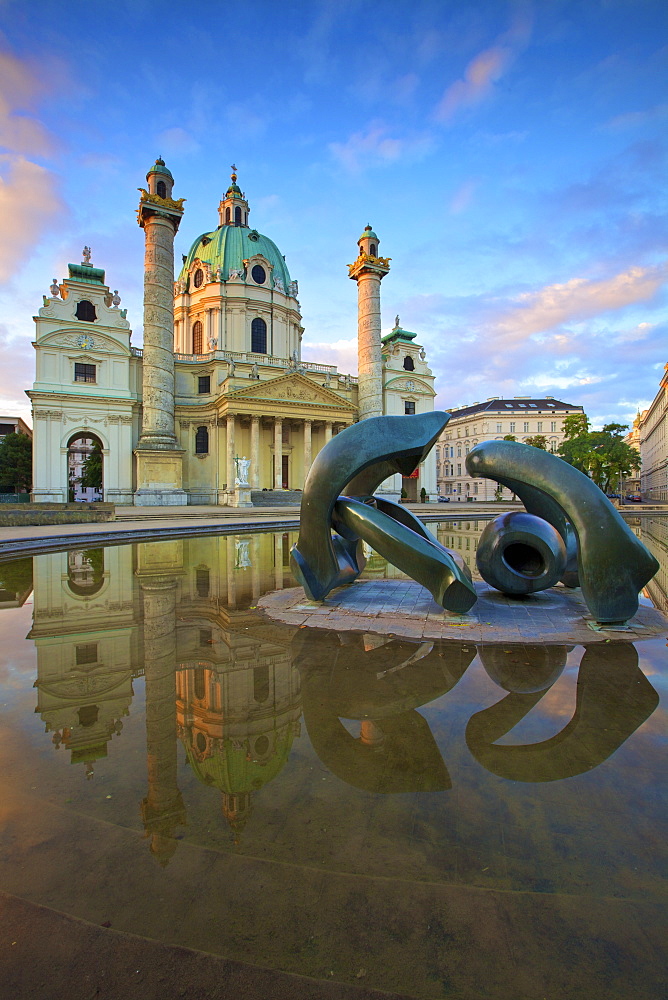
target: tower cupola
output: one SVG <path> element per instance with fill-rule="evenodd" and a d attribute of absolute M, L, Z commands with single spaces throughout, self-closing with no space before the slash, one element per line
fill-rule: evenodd
<path fill-rule="evenodd" d="M 245 196 L 237 184 L 236 166 L 232 165 L 231 183 L 219 205 L 219 226 L 229 225 L 240 227 L 248 227 L 249 206 Z"/>
<path fill-rule="evenodd" d="M 174 180 L 170 170 L 166 167 L 163 159 L 159 156 L 154 165 L 149 170 L 146 176 L 149 193 L 162 198 L 171 198 Z"/>
<path fill-rule="evenodd" d="M 365 254 L 374 257 L 378 257 L 378 251 L 379 239 L 370 225 L 367 225 L 358 241 L 360 249 L 360 254 Z"/>

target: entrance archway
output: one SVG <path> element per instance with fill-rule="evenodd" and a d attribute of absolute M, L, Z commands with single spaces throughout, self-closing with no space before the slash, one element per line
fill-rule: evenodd
<path fill-rule="evenodd" d="M 67 456 L 68 474 L 68 498 L 70 502 L 99 501 L 103 499 L 104 482 L 103 471 L 103 444 L 97 436 L 89 432 L 79 432 L 69 439 Z"/>

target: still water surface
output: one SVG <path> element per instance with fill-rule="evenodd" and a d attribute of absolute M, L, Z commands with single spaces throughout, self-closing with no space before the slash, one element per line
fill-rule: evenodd
<path fill-rule="evenodd" d="M 397 637 L 297 628 L 268 620 L 254 606 L 266 591 L 293 585 L 287 559 L 295 533 L 196 538 L 51 554 L 0 566 L 0 624 L 2 631 L 0 889 L 98 924 L 272 968 L 426 998 L 657 998 L 665 985 L 665 802 L 661 797 L 665 758 L 666 637 L 575 646 L 411 642 Z M 639 517 L 633 527 L 664 564 L 648 596 L 665 608 L 667 521 Z M 443 522 L 438 536 L 472 560 L 484 521 Z M 369 552 L 368 576 L 399 575 Z"/>

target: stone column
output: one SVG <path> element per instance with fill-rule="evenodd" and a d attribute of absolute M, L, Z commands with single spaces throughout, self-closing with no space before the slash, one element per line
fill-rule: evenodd
<path fill-rule="evenodd" d="M 182 489 L 182 461 L 183 451 L 179 448 L 175 432 L 174 401 L 174 319 L 173 296 L 174 266 L 174 237 L 183 214 L 181 204 L 170 198 L 159 198 L 153 193 L 154 169 L 147 177 L 151 191 L 142 194 L 137 219 L 145 234 L 144 297 L 144 336 L 142 373 L 143 393 L 142 430 L 135 452 L 137 459 L 137 482 L 135 505 L 186 504 L 187 496 Z M 171 173 L 169 188 L 171 194 Z"/>
<path fill-rule="evenodd" d="M 176 666 L 177 655 L 176 640 L 176 603 L 177 579 L 166 575 L 141 579 L 144 619 L 144 667 L 145 673 L 148 792 L 140 807 L 145 831 L 151 837 L 150 849 L 162 866 L 166 865 L 176 849 L 178 842 L 174 837 L 175 827 L 186 824 L 186 812 L 177 782 Z"/>
<path fill-rule="evenodd" d="M 383 377 L 381 341 L 380 282 L 389 270 L 389 259 L 376 257 L 378 240 L 369 225 L 358 242 L 360 253 L 356 261 L 350 266 L 349 277 L 358 283 L 358 392 L 359 420 L 383 415 Z"/>
<path fill-rule="evenodd" d="M 282 450 L 283 446 L 282 431 L 282 418 L 274 417 L 274 489 L 282 489 Z"/>
<path fill-rule="evenodd" d="M 304 484 L 305 482 L 312 463 L 312 420 L 305 419 L 304 424 L 304 460 Z"/>
<path fill-rule="evenodd" d="M 236 474 L 235 455 L 235 414 L 228 413 L 226 417 L 226 466 L 227 488 L 228 498 L 234 495 Z"/>
<path fill-rule="evenodd" d="M 235 575 L 236 553 L 235 536 L 228 536 L 226 539 L 226 569 L 227 591 L 227 607 L 230 609 L 236 609 L 236 579 Z"/>
<path fill-rule="evenodd" d="M 253 415 L 251 419 L 251 452 L 250 456 L 251 460 L 251 487 L 256 490 L 260 488 L 260 478 L 259 474 L 260 458 L 260 451 L 259 416 Z"/>
<path fill-rule="evenodd" d="M 331 421 L 325 421 L 325 445 L 331 441 L 332 437 L 332 429 L 333 425 Z"/>

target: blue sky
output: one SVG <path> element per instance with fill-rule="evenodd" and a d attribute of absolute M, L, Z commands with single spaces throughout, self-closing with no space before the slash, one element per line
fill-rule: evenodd
<path fill-rule="evenodd" d="M 438 405 L 445 408 L 501 395 L 551 395 L 584 406 L 595 426 L 614 420 L 626 423 L 655 396 L 666 357 L 666 157 L 668 8 L 662 0 L 447 0 L 306 2 L 196 5 L 184 2 L 0 0 L 0 411 L 26 416 L 34 366 L 32 318 L 54 275 L 60 280 L 86 243 L 127 307 L 135 344 L 141 344 L 143 235 L 136 223 L 137 190 L 156 156 L 162 154 L 175 177 L 175 196 L 188 199 L 176 244 L 177 258 L 199 234 L 217 226 L 217 206 L 234 162 L 251 207 L 251 224 L 277 242 L 300 286 L 305 356 L 355 370 L 356 288 L 346 275 L 364 225 L 371 222 L 393 267 L 382 285 L 383 328 L 389 331 L 398 312 L 404 327 L 418 332 L 437 377 Z"/>

